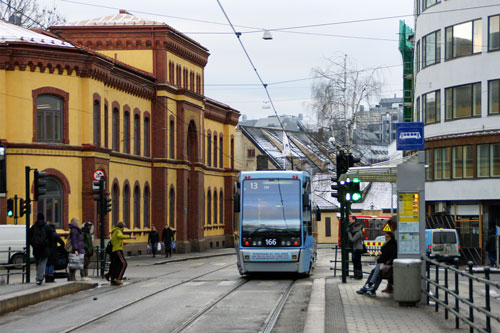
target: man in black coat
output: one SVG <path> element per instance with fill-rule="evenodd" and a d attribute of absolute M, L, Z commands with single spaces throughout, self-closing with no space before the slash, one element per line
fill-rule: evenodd
<path fill-rule="evenodd" d="M 58 244 L 64 249 L 65 244 L 61 237 L 57 234 L 55 225 L 50 220 L 47 224 L 52 231 L 52 238 L 49 242 L 48 253 L 48 257 L 45 272 L 45 282 L 49 283 L 50 282 L 55 282 L 54 273 L 55 266 L 58 264 L 59 259 Z"/>
<path fill-rule="evenodd" d="M 382 280 L 381 268 L 385 265 L 392 266 L 394 258 L 397 258 L 397 243 L 393 232 L 386 232 L 386 240 L 384 244 L 381 248 L 381 254 L 377 260 L 377 264 L 370 274 L 365 284 L 361 289 L 356 292 L 359 294 L 364 294 L 368 296 L 375 296 L 377 288 L 378 288 Z M 387 279 L 389 283 L 387 288 L 383 292 L 392 293 L 392 277 Z"/>
<path fill-rule="evenodd" d="M 172 242 L 174 238 L 175 232 L 169 225 L 165 225 L 165 227 L 162 232 L 162 239 L 165 245 L 165 251 L 166 257 L 171 256 L 172 256 Z"/>
<path fill-rule="evenodd" d="M 157 247 L 159 242 L 159 235 L 154 225 L 153 225 L 148 237 L 148 243 L 150 244 L 152 252 L 153 258 L 155 257 L 157 251 Z"/>
<path fill-rule="evenodd" d="M 52 240 L 52 236 L 53 230 L 46 224 L 43 213 L 38 213 L 37 220 L 33 226 L 29 229 L 28 234 L 28 240 L 33 249 L 33 254 L 35 259 L 36 265 L 36 281 L 37 285 L 41 285 L 44 279 L 45 271 L 48 258 L 49 254 L 49 245 Z"/>

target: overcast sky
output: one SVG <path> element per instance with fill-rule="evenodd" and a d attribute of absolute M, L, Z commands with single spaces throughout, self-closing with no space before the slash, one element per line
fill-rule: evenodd
<path fill-rule="evenodd" d="M 268 84 L 268 90 L 278 113 L 296 115 L 302 113 L 307 121 L 312 115 L 311 104 L 311 69 L 325 66 L 326 58 L 341 57 L 346 54 L 355 62 L 358 68 L 382 67 L 384 86 L 381 97 L 402 96 L 402 59 L 398 49 L 399 19 L 404 20 L 413 29 L 413 0 L 351 0 L 347 1 L 333 0 L 219 0 L 227 15 L 237 31 L 242 32 L 241 40 L 263 81 Z M 252 119 L 274 115 L 273 109 L 266 108 L 267 95 L 216 0 L 70 0 L 37 0 L 44 6 L 55 7 L 70 22 L 118 13 L 118 9 L 125 9 L 136 16 L 164 22 L 197 41 L 209 50 L 210 54 L 205 71 L 205 95 L 229 105 Z M 262 29 L 283 29 L 272 31 L 273 40 L 262 40 Z M 313 27 L 303 26 L 320 25 Z"/>

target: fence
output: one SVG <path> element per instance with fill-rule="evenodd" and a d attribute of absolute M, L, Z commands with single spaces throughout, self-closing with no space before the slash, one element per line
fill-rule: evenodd
<path fill-rule="evenodd" d="M 10 246 L 7 250 L 0 251 L 0 253 L 7 253 L 7 258 L 9 258 L 9 263 L 5 264 L 0 264 L 0 269 L 6 270 L 6 274 L 0 271 L 0 278 L 6 277 L 5 283 L 9 285 L 11 276 L 21 275 L 21 279 L 23 284 L 25 282 L 26 266 L 24 259 L 26 255 L 26 248 L 23 248 L 23 252 L 13 251 Z M 12 256 L 10 255 L 14 252 L 17 254 L 22 254 L 23 258 L 22 262 L 18 262 L 17 260 L 11 260 Z"/>
<path fill-rule="evenodd" d="M 493 287 L 500 291 L 500 282 L 490 281 L 490 267 L 484 267 L 484 278 L 474 274 L 472 261 L 468 261 L 468 270 L 460 270 L 458 265 L 460 260 L 455 259 L 454 265 L 448 265 L 429 258 L 426 255 L 421 257 L 426 263 L 426 274 L 422 278 L 426 284 L 426 289 L 422 291 L 427 295 L 427 305 L 431 300 L 435 302 L 435 311 L 438 312 L 441 305 L 444 309 L 445 319 L 448 319 L 450 312 L 455 316 L 455 327 L 460 329 L 460 321 L 469 326 L 471 333 L 475 330 L 479 332 L 492 332 L 492 321 L 500 324 L 500 315 L 491 312 L 491 306 L 490 289 Z M 484 290 L 484 298 L 478 297 L 479 293 L 474 294 L 474 281 L 483 286 Z M 460 295 L 460 277 L 468 286 L 468 295 Z M 454 288 L 449 285 L 449 271 L 454 275 Z M 431 279 L 431 265 L 435 266 L 435 278 Z M 444 280 L 440 280 L 440 269 L 444 269 Z M 441 293 L 444 293 L 444 299 L 440 298 Z M 476 317 L 484 315 L 484 320 L 480 317 Z M 434 293 L 430 290 L 434 288 Z M 463 312 L 468 310 L 468 314 Z M 450 297 L 453 298 L 450 303 Z"/>

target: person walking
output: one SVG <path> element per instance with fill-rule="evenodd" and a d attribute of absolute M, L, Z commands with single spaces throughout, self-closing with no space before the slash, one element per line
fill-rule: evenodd
<path fill-rule="evenodd" d="M 70 233 L 69 237 L 71 241 L 72 247 L 72 253 L 76 255 L 85 255 L 85 251 L 82 233 L 82 231 L 80 228 L 80 219 L 77 217 L 72 217 L 69 227 L 70 229 Z M 76 269 L 71 269 L 70 267 L 68 281 L 76 281 Z M 82 272 L 79 273 L 82 275 Z"/>
<path fill-rule="evenodd" d="M 28 240 L 33 249 L 33 254 L 35 259 L 36 265 L 36 284 L 40 285 L 43 283 L 45 272 L 47 262 L 49 254 L 49 245 L 52 240 L 52 229 L 46 224 L 44 216 L 42 213 L 38 213 L 37 220 L 33 226 L 28 230 Z"/>
<path fill-rule="evenodd" d="M 65 244 L 61 237 L 57 234 L 55 224 L 50 221 L 47 223 L 50 228 L 52 232 L 48 250 L 49 250 L 47 262 L 45 270 L 45 282 L 50 283 L 55 282 L 54 272 L 55 266 L 58 262 L 59 259 L 58 244 L 64 247 Z"/>
<path fill-rule="evenodd" d="M 170 258 L 172 255 L 172 243 L 174 239 L 175 231 L 167 224 L 166 224 L 162 232 L 162 239 L 164 243 L 165 247 L 165 256 L 168 257 L 170 253 Z"/>
<path fill-rule="evenodd" d="M 111 278 L 111 285 L 122 285 L 122 279 L 125 271 L 127 267 L 127 262 L 123 255 L 123 247 L 124 249 L 123 240 L 126 239 L 135 239 L 135 236 L 125 235 L 123 234 L 124 224 L 120 220 L 112 230 L 111 240 L 112 244 L 112 250 L 111 261 L 110 265 L 109 274 L 105 274 L 106 279 Z"/>
<path fill-rule="evenodd" d="M 490 235 L 488 237 L 486 245 L 487 254 L 490 262 L 490 267 L 494 267 L 497 263 L 497 237 L 495 234 L 495 229 L 494 229 L 490 231 Z"/>
<path fill-rule="evenodd" d="M 349 219 L 350 224 L 348 227 L 348 236 L 349 240 L 352 244 L 352 260 L 354 272 L 354 279 L 359 280 L 363 279 L 363 276 L 361 260 L 363 251 L 363 243 L 362 226 L 362 222 L 357 220 L 356 216 L 350 216 Z"/>
<path fill-rule="evenodd" d="M 157 251 L 157 247 L 159 242 L 159 235 L 154 225 L 153 225 L 148 237 L 148 244 L 150 244 L 153 258 L 155 257 Z"/>
<path fill-rule="evenodd" d="M 377 263 L 374 269 L 372 269 L 368 278 L 364 285 L 360 290 L 356 291 L 359 294 L 364 294 L 368 296 L 375 296 L 378 288 L 382 280 L 382 274 L 381 270 L 383 265 L 392 266 L 394 260 L 397 256 L 397 243 L 393 232 L 388 232 L 384 235 L 386 236 L 386 240 L 384 244 L 381 248 L 381 254 L 377 260 Z M 393 289 L 393 278 L 389 276 L 388 280 L 388 284 L 386 289 L 381 292 L 392 293 Z"/>
<path fill-rule="evenodd" d="M 88 276 L 88 268 L 90 261 L 90 260 L 93 255 L 93 247 L 94 249 L 92 230 L 93 225 L 92 222 L 85 222 L 82 229 L 82 234 L 84 246 L 85 253 L 83 270 L 81 272 L 81 276 L 82 280 L 91 280 Z"/>

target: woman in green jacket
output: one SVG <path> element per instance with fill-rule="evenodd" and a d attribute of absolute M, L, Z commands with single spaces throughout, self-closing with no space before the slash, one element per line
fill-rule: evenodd
<path fill-rule="evenodd" d="M 111 285 L 122 285 L 122 279 L 125 271 L 127 267 L 127 262 L 123 255 L 123 239 L 135 239 L 135 237 L 123 234 L 124 223 L 120 221 L 116 225 L 112 230 L 111 235 L 112 250 L 110 267 L 109 272 L 104 275 L 107 279 L 111 278 Z"/>

